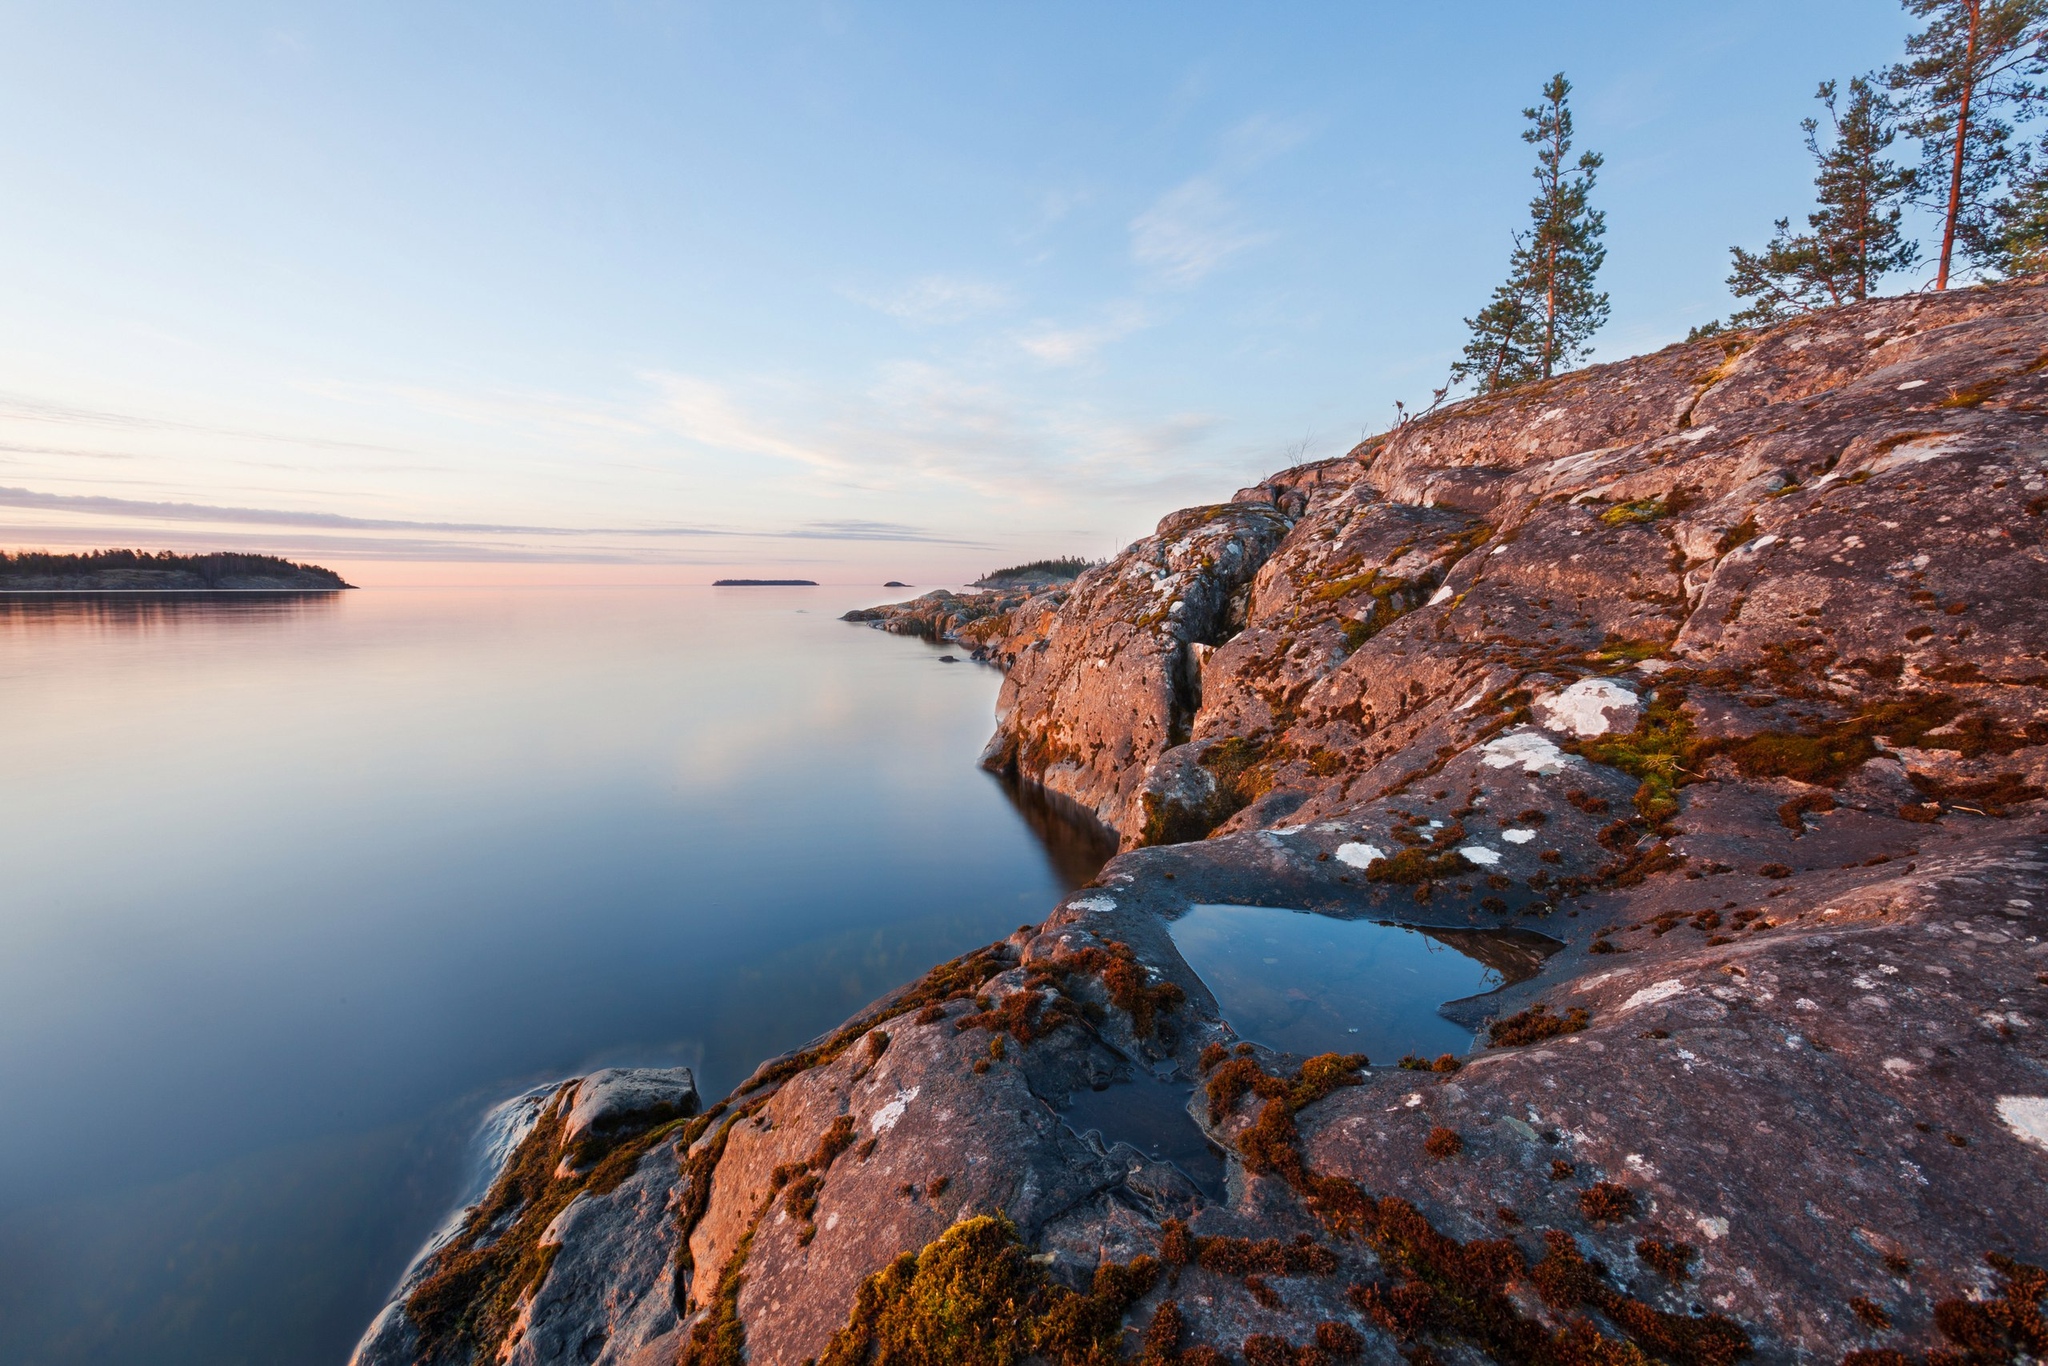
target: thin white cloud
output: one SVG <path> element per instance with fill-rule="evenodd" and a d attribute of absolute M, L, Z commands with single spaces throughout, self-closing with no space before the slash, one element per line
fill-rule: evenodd
<path fill-rule="evenodd" d="M 588 527 L 452 522 L 360 517 L 336 513 L 210 505 L 89 495 L 56 494 L 0 485 L 0 507 L 14 507 L 129 521 L 271 526 L 283 528 L 361 532 L 393 531 L 504 537 L 669 539 L 730 538 L 912 542 L 981 548 L 982 542 L 942 536 L 920 527 L 897 522 L 857 519 L 812 520 L 787 530 L 679 525 Z"/>
<path fill-rule="evenodd" d="M 1220 166 L 1231 173 L 1247 172 L 1293 149 L 1314 134 L 1315 124 L 1307 119 L 1295 118 L 1291 119 L 1260 113 L 1246 119 L 1226 132 L 1221 143 Z"/>
<path fill-rule="evenodd" d="M 1312 122 L 1261 113 L 1245 119 L 1222 134 L 1214 166 L 1165 192 L 1129 223 L 1132 259 L 1160 284 L 1178 288 L 1193 287 L 1239 253 L 1271 239 L 1275 234 L 1249 226 L 1228 185 L 1305 141 L 1315 131 Z"/>
<path fill-rule="evenodd" d="M 1163 195 L 1130 223 L 1132 259 L 1161 283 L 1178 288 L 1192 287 L 1235 255 L 1270 238 L 1272 234 L 1252 230 L 1244 224 L 1238 207 L 1212 175 L 1195 176 Z"/>
<path fill-rule="evenodd" d="M 1011 291 L 999 284 L 971 278 L 935 274 L 923 276 L 900 289 L 887 292 L 846 290 L 847 297 L 891 316 L 919 325 L 940 325 L 956 323 L 1004 309 L 1012 303 Z"/>
<path fill-rule="evenodd" d="M 762 455 L 789 460 L 820 470 L 844 474 L 853 472 L 853 467 L 836 453 L 811 441 L 791 437 L 766 420 L 744 411 L 721 386 L 705 378 L 655 372 L 644 376 L 659 392 L 656 415 L 663 427 L 695 443 L 724 451 Z"/>
<path fill-rule="evenodd" d="M 151 434 L 169 433 L 310 447 L 406 454 L 412 453 L 405 448 L 393 445 L 307 436 L 293 433 L 187 421 L 102 408 L 87 408 L 15 395 L 0 395 L 0 421 L 115 429 Z"/>
<path fill-rule="evenodd" d="M 1131 301 L 1125 301 L 1110 305 L 1101 321 L 1080 326 L 1062 327 L 1045 320 L 1017 336 L 1017 344 L 1036 359 L 1052 365 L 1070 365 L 1089 359 L 1104 346 L 1149 326 L 1150 318 L 1143 306 Z"/>
<path fill-rule="evenodd" d="M 1139 423 L 1105 415 L 1068 398 L 1028 396 L 959 368 L 926 361 L 902 360 L 883 365 L 867 389 L 852 393 L 809 391 L 787 384 L 725 385 L 697 376 L 653 375 L 660 426 L 709 449 L 789 460 L 806 470 L 802 488 L 810 496 L 927 497 L 941 483 L 1005 504 L 1051 506 L 1073 498 L 1081 488 L 1110 497 L 1192 479 L 1227 479 L 1238 474 L 1235 456 L 1216 448 L 1219 420 L 1205 414 L 1172 414 Z M 1138 313 L 1123 309 L 1109 329 L 1138 326 Z M 852 530 L 857 522 L 816 524 Z"/>

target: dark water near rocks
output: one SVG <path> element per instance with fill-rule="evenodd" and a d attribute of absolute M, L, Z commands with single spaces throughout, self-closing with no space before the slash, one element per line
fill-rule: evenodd
<path fill-rule="evenodd" d="M 1439 1015 L 1442 1003 L 1486 992 L 1531 974 L 1554 944 L 1538 934 L 1516 931 L 1421 931 L 1364 920 L 1343 920 L 1304 911 L 1244 906 L 1198 905 L 1168 925 L 1177 947 L 1216 997 L 1223 1014 L 1239 1036 L 1279 1050 L 1310 1056 L 1326 1052 L 1362 1053 L 1384 1065 L 1411 1054 L 1432 1058 L 1446 1052 L 1463 1054 L 1473 1043 L 1473 1032 Z"/>
<path fill-rule="evenodd" d="M 932 964 L 1039 918 L 1104 855 L 1047 810 L 1021 809 L 973 762 L 990 728 L 997 675 L 976 665 L 937 663 L 942 648 L 837 622 L 838 612 L 901 594 L 829 589 L 372 590 L 321 598 L 0 600 L 0 1093 L 0 1362 L 339 1364 L 413 1250 L 461 1189 L 466 1144 L 487 1105 L 534 1082 L 610 1064 L 692 1064 L 709 1096 Z"/>
<path fill-rule="evenodd" d="M 1188 1079 L 1163 1080 L 1141 1073 L 1131 1079 L 1110 1085 L 1099 1091 L 1081 1090 L 1070 1095 L 1060 1117 L 1075 1133 L 1099 1132 L 1107 1144 L 1127 1143 L 1155 1161 L 1171 1162 L 1211 1199 L 1221 1199 L 1226 1172 L 1223 1154 L 1208 1140 L 1187 1110 L 1193 1087 Z"/>

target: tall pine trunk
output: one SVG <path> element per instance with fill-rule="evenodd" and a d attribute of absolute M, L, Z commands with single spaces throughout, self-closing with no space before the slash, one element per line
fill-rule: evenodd
<path fill-rule="evenodd" d="M 1542 377 L 1547 380 L 1552 378 L 1557 351 L 1556 332 L 1557 303 L 1556 298 L 1557 257 L 1558 251 L 1555 226 L 1561 212 L 1562 167 L 1564 151 L 1560 103 L 1553 101 L 1553 114 L 1558 120 L 1552 137 L 1555 162 L 1547 188 L 1551 229 L 1546 258 L 1546 305 L 1545 338 L 1542 361 Z"/>
<path fill-rule="evenodd" d="M 1972 95 L 1976 81 L 1976 52 L 1981 13 L 1981 0 L 1966 0 L 1970 18 L 1963 69 L 1961 95 L 1955 130 L 1955 141 L 1945 225 L 1936 285 L 1937 292 L 1946 289 L 1959 216 Z"/>

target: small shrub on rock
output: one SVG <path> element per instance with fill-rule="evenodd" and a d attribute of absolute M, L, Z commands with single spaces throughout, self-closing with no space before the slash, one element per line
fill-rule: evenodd
<path fill-rule="evenodd" d="M 1583 1031 L 1589 1024 L 1589 1013 L 1582 1007 L 1572 1007 L 1562 1016 L 1554 1014 L 1547 1005 L 1539 1003 L 1519 1013 L 1494 1021 L 1489 1028 L 1489 1047 L 1511 1047 L 1534 1043 L 1565 1034 Z"/>

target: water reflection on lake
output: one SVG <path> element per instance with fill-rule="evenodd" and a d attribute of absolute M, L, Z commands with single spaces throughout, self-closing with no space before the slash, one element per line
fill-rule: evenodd
<path fill-rule="evenodd" d="M 1442 1003 L 1485 992 L 1532 974 L 1556 944 L 1528 931 L 1421 931 L 1363 920 L 1345 920 L 1303 911 L 1247 906 L 1197 905 L 1168 926 L 1178 948 L 1218 1000 L 1222 1013 L 1241 1037 L 1292 1053 L 1360 1052 L 1385 1065 L 1411 1054 L 1427 1057 L 1467 1051 L 1474 1033 L 1437 1013 Z"/>
<path fill-rule="evenodd" d="M 0 599 L 0 1084 L 13 1101 L 0 1136 L 0 1359 L 10 1363 L 338 1363 L 414 1248 L 460 1187 L 464 1144 L 486 1104 L 534 1081 L 607 1064 L 693 1064 L 710 1096 L 929 965 L 1042 917 L 1063 890 L 1091 876 L 1102 849 L 975 768 L 1000 679 L 986 668 L 937 663 L 940 647 L 838 623 L 837 613 L 891 594 L 830 588 L 429 590 L 219 598 Z"/>

